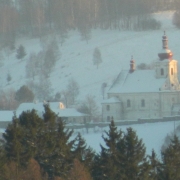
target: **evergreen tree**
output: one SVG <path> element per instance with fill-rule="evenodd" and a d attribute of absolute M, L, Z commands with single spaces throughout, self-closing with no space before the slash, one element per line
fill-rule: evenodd
<path fill-rule="evenodd" d="M 94 50 L 93 57 L 93 62 L 95 66 L 96 64 L 97 68 L 98 69 L 99 64 L 102 62 L 101 53 L 99 49 L 99 48 L 96 47 Z"/>
<path fill-rule="evenodd" d="M 17 53 L 16 56 L 17 59 L 23 59 L 26 55 L 25 49 L 24 46 L 20 45 L 17 50 L 16 53 Z"/>
<path fill-rule="evenodd" d="M 92 176 L 94 180 L 103 180 L 104 179 L 103 176 L 103 166 L 104 168 L 103 164 L 101 154 L 96 154 L 93 161 L 93 167 L 91 173 Z"/>
<path fill-rule="evenodd" d="M 158 173 L 160 169 L 160 163 L 158 159 L 157 160 L 157 156 L 154 150 L 152 150 L 152 152 L 151 156 L 149 156 L 150 163 L 150 167 L 148 168 L 150 168 L 149 173 L 149 180 L 158 180 Z"/>
<path fill-rule="evenodd" d="M 19 90 L 17 90 L 15 97 L 16 100 L 22 103 L 23 102 L 32 102 L 34 98 L 34 94 L 33 93 L 27 86 L 23 85 L 24 86 L 21 86 Z"/>
<path fill-rule="evenodd" d="M 22 143 L 23 142 L 25 133 L 23 129 L 19 124 L 19 119 L 18 119 L 15 114 L 12 120 L 12 123 L 8 125 L 7 129 L 6 130 L 4 134 L 3 132 L 3 137 L 5 140 L 5 146 L 4 144 L 7 159 L 10 161 L 14 161 L 16 165 L 16 176 L 18 179 L 19 175 L 19 170 L 21 166 L 27 165 L 28 162 L 30 158 L 30 156 L 29 152 L 26 151 L 25 148 Z"/>
<path fill-rule="evenodd" d="M 32 158 L 36 155 L 39 148 L 39 137 L 41 133 L 43 130 L 44 125 L 42 119 L 38 116 L 37 112 L 33 109 L 34 110 L 23 112 L 22 113 L 19 117 L 19 125 L 24 129 L 25 133 L 23 143 L 22 141 L 24 148 L 25 146 L 26 152 L 27 150 Z"/>
<path fill-rule="evenodd" d="M 10 82 L 12 78 L 10 74 L 8 72 L 7 77 L 7 81 L 9 85 L 9 81 Z"/>
<path fill-rule="evenodd" d="M 140 141 L 137 136 L 135 131 L 131 128 L 127 128 L 127 132 L 125 134 L 123 139 L 125 148 L 124 160 L 124 165 L 126 177 L 129 179 L 137 180 L 142 179 L 146 179 L 148 176 L 148 163 L 145 156 L 146 150 L 141 138 Z"/>
<path fill-rule="evenodd" d="M 76 138 L 76 143 L 75 150 L 73 152 L 76 159 L 77 159 L 84 164 L 84 165 L 87 169 L 92 170 L 93 159 L 94 159 L 95 154 L 91 148 L 89 146 L 88 148 L 84 139 L 83 139 L 80 133 L 79 132 Z"/>
<path fill-rule="evenodd" d="M 112 179 L 117 180 L 115 179 L 120 179 L 124 176 L 121 170 L 122 170 L 121 164 L 117 163 L 121 161 L 121 159 L 117 159 L 121 157 L 119 154 L 118 145 L 122 140 L 122 131 L 118 131 L 117 128 L 114 123 L 113 118 L 109 126 L 109 131 L 105 131 L 105 134 L 106 136 L 103 135 L 102 137 L 106 145 L 106 147 L 101 146 L 100 162 L 101 162 L 100 170 L 102 179 L 106 179 L 108 180 Z"/>
<path fill-rule="evenodd" d="M 66 131 L 62 120 L 57 118 L 57 115 L 53 112 L 51 110 L 48 104 L 44 105 L 45 111 L 43 115 L 43 120 L 45 124 L 45 125 L 41 134 L 39 138 L 39 146 L 38 152 L 35 158 L 43 168 L 48 174 L 50 178 L 52 178 L 56 176 L 65 177 L 66 177 L 73 164 L 73 156 L 74 158 L 72 151 L 74 147 L 75 139 L 70 140 L 72 133 L 74 132 L 67 129 Z"/>
<path fill-rule="evenodd" d="M 173 139 L 171 139 L 171 141 L 168 147 L 161 153 L 162 155 L 162 161 L 161 170 L 159 172 L 160 180 L 176 180 L 180 179 L 180 173 L 179 169 L 180 161 L 180 142 L 177 136 L 175 135 Z"/>

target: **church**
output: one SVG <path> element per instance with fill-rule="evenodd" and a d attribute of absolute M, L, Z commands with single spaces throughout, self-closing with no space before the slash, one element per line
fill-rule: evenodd
<path fill-rule="evenodd" d="M 143 118 L 152 119 L 178 115 L 180 114 L 180 86 L 178 78 L 178 64 L 177 60 L 174 60 L 172 51 L 168 47 L 168 39 L 164 31 L 164 35 L 162 37 L 162 51 L 158 54 L 158 58 L 155 62 L 153 69 L 141 70 L 137 70 L 136 67 L 135 62 L 132 57 L 130 64 L 130 68 L 127 70 L 122 70 L 119 74 L 116 79 L 111 86 L 107 93 L 107 97 L 102 103 L 102 115 L 103 121 L 110 121 L 113 116 L 113 120 L 135 120 Z"/>

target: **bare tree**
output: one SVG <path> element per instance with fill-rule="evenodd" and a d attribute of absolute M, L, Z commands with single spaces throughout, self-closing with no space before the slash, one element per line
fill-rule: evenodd
<path fill-rule="evenodd" d="M 96 119 L 99 114 L 99 109 L 95 100 L 94 96 L 90 95 L 87 95 L 85 99 L 78 108 L 78 111 L 89 115 L 91 120 Z"/>
<path fill-rule="evenodd" d="M 17 108 L 18 104 L 18 103 L 15 99 L 15 90 L 11 88 L 9 89 L 8 89 L 5 91 L 0 91 L 0 109 L 3 110 L 13 110 Z"/>

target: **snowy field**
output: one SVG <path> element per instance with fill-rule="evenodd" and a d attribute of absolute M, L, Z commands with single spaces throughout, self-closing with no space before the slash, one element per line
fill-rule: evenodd
<path fill-rule="evenodd" d="M 146 154 L 150 155 L 152 151 L 152 149 L 154 149 L 159 159 L 161 157 L 160 152 L 161 152 L 161 148 L 164 143 L 165 139 L 168 134 L 170 135 L 174 134 L 174 129 L 178 126 L 180 125 L 180 121 L 176 121 L 176 122 L 150 123 L 142 124 L 138 124 L 127 126 L 118 126 L 118 129 L 120 129 L 125 132 L 128 127 L 132 127 L 136 132 L 139 139 L 143 139 L 142 140 L 145 145 L 146 149 Z M 109 129 L 110 128 L 106 127 L 102 129 L 98 128 L 92 129 L 89 129 L 88 135 L 85 129 L 79 130 L 74 130 L 76 136 L 77 132 L 80 132 L 82 136 L 85 140 L 87 145 L 91 147 L 95 152 L 99 153 L 101 149 L 100 146 L 100 144 L 104 146 L 105 146 L 105 144 L 102 138 L 102 133 L 103 135 L 104 131 L 108 131 Z M 2 137 L 2 133 L 6 130 L 2 129 L 0 129 L 0 137 Z"/>
<path fill-rule="evenodd" d="M 167 135 L 168 134 L 170 135 L 174 133 L 174 126 L 175 128 L 180 125 L 180 121 L 176 121 L 175 123 L 173 122 L 153 123 L 130 125 L 132 126 L 118 126 L 118 129 L 120 129 L 125 132 L 128 127 L 132 127 L 136 132 L 138 136 L 138 138 L 142 139 L 144 144 L 145 144 L 147 154 L 150 155 L 152 151 L 152 149 L 154 149 L 160 159 L 160 156 L 161 148 L 164 143 L 165 138 Z M 110 129 L 107 127 L 101 130 L 100 128 L 97 132 L 94 132 L 94 130 L 91 130 L 88 135 L 84 130 L 84 132 L 80 131 L 86 141 L 87 145 L 88 145 L 93 148 L 96 152 L 100 152 L 101 148 L 100 149 L 100 144 L 105 145 L 103 139 L 102 140 L 102 135 L 104 130 L 108 131 Z"/>

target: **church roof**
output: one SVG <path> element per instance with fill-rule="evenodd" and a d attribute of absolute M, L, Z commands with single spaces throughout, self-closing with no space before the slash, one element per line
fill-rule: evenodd
<path fill-rule="evenodd" d="M 120 100 L 119 99 L 115 97 L 111 97 L 111 98 L 103 100 L 101 103 L 104 104 L 109 103 L 107 104 L 112 103 L 120 103 Z"/>
<path fill-rule="evenodd" d="M 161 78 L 157 79 L 155 76 L 155 71 L 153 70 L 136 70 L 132 73 L 129 72 L 129 70 L 122 70 L 113 84 L 109 90 L 108 93 L 133 93 L 152 92 L 158 92 L 159 90 L 165 82 L 166 79 L 165 78 Z"/>

